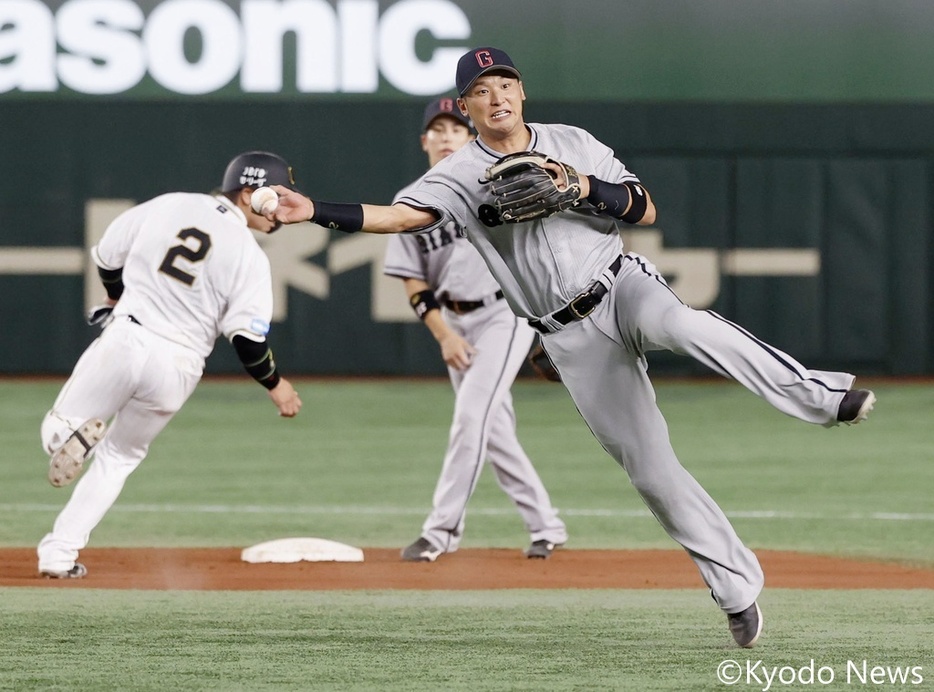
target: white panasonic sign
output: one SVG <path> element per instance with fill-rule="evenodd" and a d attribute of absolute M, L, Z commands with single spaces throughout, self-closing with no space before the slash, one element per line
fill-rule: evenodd
<path fill-rule="evenodd" d="M 138 3 L 131 0 L 66 0 L 55 13 L 40 0 L 1 0 L 0 5 L 0 92 L 54 92 L 64 87 L 83 94 L 117 94 L 134 90 L 148 74 L 157 85 L 170 92 L 189 95 L 211 94 L 236 82 L 243 93 L 376 93 L 382 77 L 397 90 L 414 95 L 438 94 L 452 89 L 457 60 L 470 45 L 451 46 L 451 41 L 467 41 L 472 31 L 467 17 L 452 0 L 399 0 L 380 13 L 378 0 L 243 0 L 238 13 L 224 0 L 164 0 L 146 16 Z M 284 36 L 295 36 L 294 84 L 284 84 Z M 416 37 L 422 34 L 443 42 L 423 60 L 416 53 Z M 196 57 L 185 52 L 193 35 L 200 39 Z"/>

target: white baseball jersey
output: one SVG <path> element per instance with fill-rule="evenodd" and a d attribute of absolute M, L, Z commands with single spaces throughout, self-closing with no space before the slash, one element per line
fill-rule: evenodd
<path fill-rule="evenodd" d="M 489 186 L 480 182 L 486 169 L 503 156 L 477 139 L 441 161 L 398 197 L 398 201 L 414 207 L 436 209 L 442 216 L 431 228 L 441 227 L 453 221 L 459 228 L 466 228 L 471 241 L 484 258 L 512 308 L 518 315 L 529 318 L 541 317 L 562 307 L 583 290 L 620 254 L 621 244 L 616 221 L 585 204 L 576 209 L 532 222 L 488 227 L 481 222 L 479 208 L 491 201 Z M 639 180 L 615 158 L 612 150 L 582 129 L 560 124 L 528 124 L 532 137 L 529 149 L 539 151 L 571 165 L 579 171 L 613 183 Z M 591 232 L 582 232 L 582 221 Z"/>
<path fill-rule="evenodd" d="M 123 268 L 124 292 L 114 310 L 114 316 L 131 315 L 149 330 L 194 350 L 204 359 L 210 354 L 219 335 L 224 334 L 229 340 L 236 334 L 261 341 L 269 330 L 273 303 L 269 262 L 247 225 L 243 212 L 224 197 L 193 193 L 168 193 L 129 209 L 113 221 L 91 253 L 96 264 L 105 269 Z"/>
<path fill-rule="evenodd" d="M 250 231 L 242 211 L 225 198 L 202 194 L 169 193 L 139 205 L 116 217 L 92 252 L 93 261 L 105 269 L 123 268 L 124 291 L 114 310 L 114 320 L 83 354 L 43 422 L 41 432 L 44 450 L 52 454 L 86 421 L 95 418 L 111 422 L 106 435 L 96 448 L 94 461 L 75 486 L 73 494 L 38 548 L 40 570 L 58 572 L 70 570 L 94 529 L 118 497 L 128 476 L 144 459 L 151 443 L 190 396 L 201 378 L 205 361 L 221 332 L 230 340 L 236 333 L 261 342 L 269 328 L 273 303 L 269 262 Z"/>

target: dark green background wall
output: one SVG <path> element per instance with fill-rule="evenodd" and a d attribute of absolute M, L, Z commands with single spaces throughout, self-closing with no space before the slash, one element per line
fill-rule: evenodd
<path fill-rule="evenodd" d="M 820 251 L 821 272 L 812 276 L 736 276 L 723 273 L 714 309 L 816 368 L 845 368 L 859 373 L 934 374 L 934 243 L 932 239 L 932 166 L 934 162 L 934 3 L 929 0 L 595 0 L 575 4 L 557 0 L 433 0 L 463 13 L 469 22 L 469 35 L 440 39 L 423 30 L 414 39 L 420 60 L 429 60 L 436 50 L 481 45 L 506 47 L 524 73 L 529 121 L 560 121 L 585 127 L 608 144 L 644 180 L 657 202 L 664 249 L 805 248 Z M 242 93 L 238 76 L 214 92 L 191 97 L 172 93 L 148 76 L 124 93 L 104 96 L 79 95 L 62 85 L 45 93 L 7 88 L 0 96 L 0 247 L 83 248 L 87 200 L 143 200 L 170 190 L 208 190 L 216 183 L 227 160 L 242 149 L 277 150 L 295 163 L 302 188 L 321 199 L 388 203 L 399 188 L 422 172 L 426 161 L 416 142 L 424 98 L 405 94 L 381 77 L 378 91 L 368 94 L 296 93 L 295 35 L 283 40 L 284 87 L 280 93 Z M 328 300 L 291 290 L 288 321 L 274 325 L 272 340 L 285 371 L 316 374 L 422 374 L 443 372 L 436 345 L 420 324 L 373 322 L 370 309 L 370 267 L 331 275 Z M 0 371 L 66 373 L 96 332 L 83 324 L 84 288 L 81 276 L 19 272 L 7 263 L 0 274 L 0 316 L 4 331 Z M 9 5 L 0 4 L 0 85 L 23 64 Z M 656 372 L 701 372 L 690 361 L 666 355 L 651 359 Z M 222 343 L 208 365 L 213 372 L 240 370 L 229 348 Z M 50 18 L 74 2 L 32 0 L 30 9 L 44 5 Z M 187 59 L 197 60 L 197 32 L 185 34 Z M 381 19 L 406 0 L 378 0 Z M 163 0 L 138 0 L 147 19 Z M 325 268 L 325 249 L 305 261 Z M 247 2 L 229 1 L 233 13 L 242 13 Z"/>
<path fill-rule="evenodd" d="M 724 277 L 714 309 L 817 368 L 846 368 L 863 373 L 934 373 L 932 199 L 934 106 L 839 105 L 633 104 L 531 102 L 526 109 L 529 121 L 563 121 L 583 126 L 615 148 L 620 158 L 642 177 L 656 199 L 665 247 L 820 248 L 823 269 L 816 277 Z M 0 146 L 7 178 L 0 192 L 0 245 L 82 246 L 86 199 L 143 199 L 168 190 L 206 190 L 215 184 L 227 160 L 238 151 L 255 147 L 280 151 L 295 163 L 301 187 L 323 199 L 387 203 L 402 184 L 422 173 L 424 158 L 416 142 L 421 104 L 261 104 L 86 102 L 0 104 Z M 289 295 L 289 321 L 274 326 L 272 341 L 287 372 L 318 373 L 441 373 L 436 346 L 420 324 L 373 324 L 369 312 L 369 268 L 332 276 L 330 301 L 322 301 L 297 291 Z M 83 289 L 80 277 L 0 275 L 5 372 L 67 372 L 94 332 L 82 323 Z M 229 348 L 222 344 L 210 364 L 213 371 L 238 370 Z M 657 371 L 698 371 L 683 358 L 653 358 Z"/>

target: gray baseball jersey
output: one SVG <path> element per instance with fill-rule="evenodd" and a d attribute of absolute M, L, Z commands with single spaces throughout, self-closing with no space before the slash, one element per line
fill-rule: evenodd
<path fill-rule="evenodd" d="M 467 232 L 471 240 L 485 260 L 516 314 L 525 317 L 541 317 L 561 307 L 583 290 L 621 253 L 617 222 L 586 205 L 571 211 L 529 223 L 487 227 L 480 221 L 479 207 L 490 202 L 488 186 L 480 182 L 486 169 L 502 156 L 477 139 L 441 161 L 398 197 L 398 201 L 417 207 L 432 207 L 443 214 L 437 226 L 453 221 Z M 532 135 L 530 148 L 572 165 L 578 170 L 610 182 L 639 181 L 614 156 L 613 151 L 579 128 L 563 125 L 529 124 Z M 580 233 L 580 224 L 584 224 L 592 232 Z"/>
<path fill-rule="evenodd" d="M 447 368 L 456 397 L 448 445 L 433 497 L 433 507 L 422 527 L 421 535 L 442 552 L 454 552 L 459 547 L 465 527 L 467 505 L 488 459 L 501 488 L 510 497 L 523 519 L 532 541 L 545 540 L 558 546 L 567 540 L 566 527 L 553 507 L 548 492 L 517 437 L 516 420 L 510 389 L 535 337 L 527 322 L 516 317 L 503 300 L 495 297 L 500 288 L 481 257 L 456 224 L 451 222 L 423 233 L 391 235 L 387 246 L 384 271 L 387 275 L 424 280 L 440 298 L 461 302 L 482 302 L 486 303 L 462 315 L 442 307 L 446 324 L 477 350 L 468 369 Z M 406 195 L 409 187 L 397 194 L 397 199 Z"/>
<path fill-rule="evenodd" d="M 390 237 L 387 245 L 384 268 L 385 274 L 402 278 L 413 278 L 425 281 L 439 297 L 449 297 L 457 301 L 479 300 L 498 291 L 499 286 L 475 248 L 467 239 L 463 228 L 451 221 L 428 232 L 413 234 L 397 234 Z M 414 183 L 398 193 L 395 200 L 403 199 Z"/>
<path fill-rule="evenodd" d="M 715 502 L 681 465 L 674 452 L 647 373 L 645 354 L 653 350 L 667 350 L 692 356 L 720 374 L 735 379 L 785 413 L 814 424 L 835 425 L 838 406 L 855 379 L 851 374 L 811 370 L 715 313 L 690 309 L 677 298 L 649 260 L 623 250 L 614 219 L 599 215 L 588 204 L 538 220 L 515 224 L 487 226 L 480 221 L 491 198 L 483 180 L 485 170 L 501 156 L 479 140 L 455 152 L 428 172 L 400 201 L 418 208 L 434 208 L 440 215 L 438 226 L 453 221 L 465 229 L 503 289 L 515 313 L 542 320 L 544 332 L 543 343 L 583 418 L 608 453 L 625 469 L 638 492 L 668 533 L 688 551 L 721 608 L 729 614 L 744 609 L 756 600 L 764 579 L 755 555 L 744 546 Z M 572 165 L 580 172 L 614 183 L 637 180 L 608 148 L 583 130 L 563 125 L 530 124 L 530 148 Z M 589 317 L 563 325 L 551 315 L 598 280 L 608 291 Z"/>

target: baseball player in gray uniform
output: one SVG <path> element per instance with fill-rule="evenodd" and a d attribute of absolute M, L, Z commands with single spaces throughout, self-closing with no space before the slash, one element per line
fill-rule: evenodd
<path fill-rule="evenodd" d="M 853 374 L 812 370 L 716 313 L 692 309 L 681 302 L 647 258 L 622 251 L 618 223 L 649 225 L 655 222 L 656 209 L 646 188 L 616 157 L 613 151 L 582 129 L 560 124 L 527 124 L 523 119 L 524 84 L 510 56 L 495 47 L 471 49 L 458 62 L 456 77 L 460 109 L 471 118 L 480 136 L 432 168 L 392 206 L 316 202 L 285 189 L 275 218 L 287 223 L 308 220 L 342 230 L 384 233 L 429 231 L 452 221 L 465 230 L 500 285 L 511 308 L 543 334 L 543 344 L 586 423 L 607 452 L 624 468 L 635 488 L 669 535 L 687 550 L 726 618 L 735 643 L 748 648 L 758 641 L 764 619 L 756 601 L 763 586 L 763 574 L 755 555 L 743 544 L 719 506 L 677 460 L 647 372 L 646 353 L 657 349 L 690 355 L 722 375 L 733 378 L 783 412 L 804 421 L 825 426 L 859 422 L 867 416 L 876 398 L 870 390 L 853 389 Z M 578 199 L 574 208 L 513 224 L 500 211 L 500 198 L 486 173 L 506 154 L 540 151 L 582 173 L 556 183 Z"/>
<path fill-rule="evenodd" d="M 423 525 L 420 537 L 401 552 L 402 560 L 431 562 L 444 553 L 457 551 L 464 530 L 467 506 L 486 460 L 492 465 L 498 483 L 515 504 L 532 539 L 526 554 L 529 558 L 548 558 L 556 547 L 568 540 L 565 524 L 558 517 L 540 477 L 519 442 L 510 388 L 536 335 L 533 329 L 510 310 L 498 285 L 483 260 L 454 221 L 425 233 L 393 235 L 387 246 L 384 273 L 401 278 L 413 308 L 438 341 L 456 396 L 448 446 L 433 497 L 433 508 Z M 421 145 L 432 167 L 473 139 L 470 123 L 451 97 L 429 102 L 424 112 Z M 396 197 L 406 197 L 407 187 Z"/>
<path fill-rule="evenodd" d="M 292 185 L 291 169 L 283 159 L 268 152 L 247 152 L 234 158 L 226 169 L 219 194 L 168 193 L 136 206 L 115 218 L 91 253 L 107 292 L 107 306 L 93 312 L 92 320 L 108 322 L 100 336 L 84 352 L 41 425 L 43 449 L 51 455 L 49 478 L 54 487 L 72 483 L 92 453 L 96 459 L 74 488 L 73 494 L 38 547 L 39 573 L 51 578 L 82 578 L 88 570 L 76 560 L 92 532 L 118 497 L 128 476 L 145 459 L 150 445 L 192 393 L 201 378 L 205 362 L 220 334 L 229 339 L 246 369 L 265 388 L 281 416 L 294 417 L 302 405 L 290 382 L 279 374 L 267 341 L 273 305 L 270 265 L 250 229 L 269 234 L 281 225 L 251 210 L 251 191 L 266 184 Z"/>

